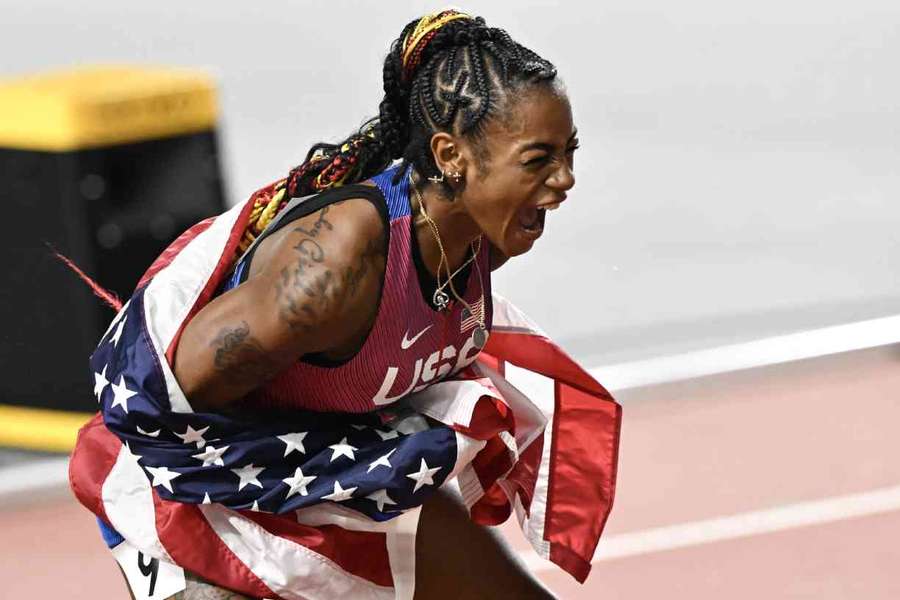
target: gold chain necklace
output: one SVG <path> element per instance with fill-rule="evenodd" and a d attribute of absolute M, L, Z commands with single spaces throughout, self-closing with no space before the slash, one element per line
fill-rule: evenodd
<path fill-rule="evenodd" d="M 444 289 L 448 284 L 456 297 L 455 289 L 453 287 L 453 280 L 467 265 L 473 262 L 480 252 L 481 244 L 480 236 L 475 245 L 470 247 L 471 253 L 470 257 L 458 268 L 454 272 L 445 282 L 441 283 L 438 277 L 438 284 L 433 299 L 437 305 L 435 298 L 442 301 L 445 306 L 449 298 Z M 436 227 L 431 230 L 436 233 Z"/>
<path fill-rule="evenodd" d="M 476 261 L 475 265 L 480 289 L 480 311 L 476 315 L 473 307 L 458 294 L 453 283 L 453 278 L 467 265 L 479 255 L 481 247 L 481 236 L 479 236 L 476 243 L 469 243 L 473 255 L 450 275 L 449 261 L 444 250 L 438 227 L 428 214 L 425 208 L 423 199 L 410 173 L 408 178 L 419 205 L 419 213 L 425 220 L 435 237 L 440 253 L 440 259 L 437 271 L 437 279 L 438 285 L 432 299 L 435 306 L 441 311 L 447 308 L 449 301 L 449 297 L 443 289 L 448 284 L 453 295 L 465 308 L 463 315 L 463 320 L 473 316 L 477 319 L 477 325 L 473 335 L 473 341 L 478 349 L 483 348 L 487 340 L 484 312 L 484 291 L 480 268 Z M 441 283 L 441 270 L 442 266 L 450 276 L 446 282 Z"/>

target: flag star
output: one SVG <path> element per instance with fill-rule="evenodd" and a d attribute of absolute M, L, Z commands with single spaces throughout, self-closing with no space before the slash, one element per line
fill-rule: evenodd
<path fill-rule="evenodd" d="M 210 465 L 224 466 L 224 462 L 222 456 L 231 446 L 223 446 L 218 449 L 211 445 L 208 445 L 202 453 L 192 455 L 192 457 L 203 461 L 203 467 L 212 466 Z"/>
<path fill-rule="evenodd" d="M 257 499 L 256 501 L 255 499 L 252 506 L 250 510 L 257 512 L 261 511 L 260 510 Z"/>
<path fill-rule="evenodd" d="M 354 429 L 358 431 L 362 431 L 368 428 L 364 425 L 354 424 L 349 425 Z"/>
<path fill-rule="evenodd" d="M 293 494 L 298 493 L 303 496 L 308 495 L 307 485 L 317 478 L 316 476 L 305 476 L 300 467 L 297 467 L 293 477 L 283 479 L 283 482 L 287 484 L 289 488 L 286 498 L 290 498 Z"/>
<path fill-rule="evenodd" d="M 110 340 L 115 348 L 122 334 L 125 324 L 127 320 L 127 315 L 124 315 L 117 325 L 114 333 Z"/>
<path fill-rule="evenodd" d="M 102 393 L 106 387 L 110 383 L 106 378 L 106 371 L 109 365 L 105 365 L 100 373 L 94 373 L 95 379 L 94 393 L 97 398 L 98 402 L 101 402 L 102 397 Z"/>
<path fill-rule="evenodd" d="M 416 472 L 405 475 L 416 482 L 413 492 L 414 493 L 421 487 L 425 485 L 434 485 L 433 475 L 440 471 L 442 467 L 429 468 L 424 458 L 421 458 L 420 469 Z"/>
<path fill-rule="evenodd" d="M 278 439 L 285 443 L 286 447 L 284 453 L 285 457 L 289 455 L 292 451 L 296 450 L 302 454 L 306 453 L 305 447 L 303 441 L 308 434 L 308 432 L 298 432 L 296 433 L 291 433 L 279 436 Z"/>
<path fill-rule="evenodd" d="M 379 429 L 375 429 L 375 431 L 383 441 L 391 439 L 398 438 L 400 434 L 395 430 L 390 430 L 384 431 Z"/>
<path fill-rule="evenodd" d="M 211 504 L 211 500 L 209 495 L 207 491 L 205 494 L 204 492 L 204 497 L 202 503 L 203 504 Z"/>
<path fill-rule="evenodd" d="M 385 489 L 381 489 L 365 497 L 372 500 L 376 503 L 379 512 L 384 512 L 384 504 L 397 505 L 388 495 Z"/>
<path fill-rule="evenodd" d="M 128 411 L 128 407 L 127 403 L 128 399 L 138 394 L 136 392 L 128 389 L 124 380 L 124 375 L 121 375 L 119 384 L 112 383 L 111 385 L 114 395 L 113 401 L 110 407 L 110 410 L 117 406 L 121 406 L 126 414 Z"/>
<path fill-rule="evenodd" d="M 370 464 L 366 472 L 369 473 L 373 470 L 379 466 L 385 466 L 392 469 L 392 466 L 388 459 L 396 451 L 396 447 L 386 454 L 380 457 L 375 461 Z"/>
<path fill-rule="evenodd" d="M 354 487 L 343 489 L 340 484 L 339 481 L 335 480 L 334 485 L 334 490 L 332 494 L 322 496 L 321 500 L 330 500 L 334 502 L 339 502 L 350 499 L 358 487 Z"/>
<path fill-rule="evenodd" d="M 357 448 L 347 443 L 347 437 L 344 437 L 340 443 L 328 446 L 333 452 L 329 462 L 332 462 L 341 456 L 345 456 L 355 461 L 354 451 L 358 449 Z"/>
<path fill-rule="evenodd" d="M 160 430 L 158 429 L 152 432 L 143 430 L 140 426 L 136 425 L 136 428 L 139 433 L 146 436 L 155 438 L 159 436 L 160 432 Z"/>
<path fill-rule="evenodd" d="M 203 436 L 203 434 L 211 427 L 207 426 L 199 430 L 194 430 L 189 424 L 184 434 L 181 434 L 174 432 L 176 436 L 177 436 L 183 440 L 183 444 L 188 444 L 194 442 L 196 442 L 198 450 L 199 449 L 203 448 L 207 443 Z"/>
<path fill-rule="evenodd" d="M 181 475 L 181 473 L 171 471 L 166 467 L 152 467 L 148 466 L 144 468 L 153 475 L 152 486 L 156 486 L 161 485 L 166 488 L 169 492 L 174 492 L 171 484 L 172 480 Z"/>
<path fill-rule="evenodd" d="M 246 466 L 236 469 L 231 469 L 232 472 L 240 478 L 238 486 L 238 492 L 247 485 L 254 485 L 261 488 L 263 487 L 257 477 L 265 469 L 262 467 L 255 467 L 252 463 Z"/>

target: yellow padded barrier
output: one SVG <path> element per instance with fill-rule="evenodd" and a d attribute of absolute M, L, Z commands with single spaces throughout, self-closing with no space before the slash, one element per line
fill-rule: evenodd
<path fill-rule="evenodd" d="M 12 80 L 0 81 L 0 147 L 29 150 L 66 151 L 148 140 L 211 129 L 217 120 L 217 104 L 214 83 L 208 75 L 195 70 L 159 67 L 115 66 L 93 66 L 27 76 Z"/>
<path fill-rule="evenodd" d="M 78 431 L 94 414 L 0 405 L 0 445 L 34 450 L 64 452 L 68 452 L 73 449 Z"/>

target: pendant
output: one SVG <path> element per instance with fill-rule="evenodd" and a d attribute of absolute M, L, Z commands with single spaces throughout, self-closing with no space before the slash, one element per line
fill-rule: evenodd
<path fill-rule="evenodd" d="M 433 298 L 433 303 L 438 310 L 442 311 L 446 309 L 448 305 L 449 301 L 449 296 L 443 290 L 439 289 L 434 292 Z"/>
<path fill-rule="evenodd" d="M 473 333 L 473 341 L 476 348 L 480 350 L 483 349 L 486 343 L 488 335 L 486 330 L 483 325 L 479 324 L 476 328 Z"/>

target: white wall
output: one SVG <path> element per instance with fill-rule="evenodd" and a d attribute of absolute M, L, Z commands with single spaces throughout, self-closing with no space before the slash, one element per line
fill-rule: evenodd
<path fill-rule="evenodd" d="M 511 262 L 496 274 L 496 286 L 578 354 L 597 361 L 637 358 L 898 312 L 900 301 L 900 250 L 897 232 L 900 215 L 900 80 L 896 75 L 900 53 L 900 5 L 894 0 L 745 2 L 618 0 L 598 3 L 515 1 L 459 4 L 554 61 L 567 81 L 583 146 L 577 161 L 578 184 L 564 209 L 549 216 L 547 232 L 531 254 Z M 149 2 L 0 0 L 0 77 L 65 65 L 115 61 L 200 66 L 213 72 L 221 83 L 223 141 L 230 202 L 237 202 L 259 186 L 283 175 L 315 140 L 340 138 L 376 111 L 381 94 L 381 64 L 389 43 L 410 18 L 443 5 L 435 2 L 291 2 L 229 3 L 206 0 Z"/>

